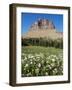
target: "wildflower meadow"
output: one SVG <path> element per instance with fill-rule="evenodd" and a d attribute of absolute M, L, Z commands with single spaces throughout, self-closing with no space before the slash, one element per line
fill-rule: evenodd
<path fill-rule="evenodd" d="M 53 47 L 49 47 L 35 46 L 27 46 L 23 47 L 22 45 L 22 49 L 21 53 L 22 51 L 21 58 L 21 76 L 24 77 L 40 76 L 50 76 L 59 75 L 63 75 L 63 49 Z"/>

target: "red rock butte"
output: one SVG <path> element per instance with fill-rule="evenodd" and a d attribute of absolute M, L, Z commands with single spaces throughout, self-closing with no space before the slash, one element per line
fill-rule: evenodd
<path fill-rule="evenodd" d="M 54 39 L 58 39 L 63 38 L 63 33 L 61 32 L 57 32 L 57 31 L 52 21 L 50 21 L 47 19 L 38 19 L 37 21 L 32 24 L 28 32 L 27 33 L 22 35 L 22 38 L 45 38 Z"/>

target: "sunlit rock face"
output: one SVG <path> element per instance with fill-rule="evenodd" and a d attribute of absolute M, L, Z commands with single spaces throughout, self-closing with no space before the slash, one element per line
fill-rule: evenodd
<path fill-rule="evenodd" d="M 36 21 L 36 22 L 32 24 L 31 29 L 31 30 L 38 29 L 42 29 L 40 30 L 45 29 L 55 29 L 55 27 L 53 23 L 53 22 L 50 21 L 46 19 L 38 19 L 38 21 Z"/>
<path fill-rule="evenodd" d="M 56 28 L 55 27 L 53 22 L 48 20 L 49 19 L 38 19 L 38 20 L 34 22 L 31 26 L 29 30 L 26 34 L 22 35 L 22 38 L 51 38 L 52 39 L 63 38 L 63 33 L 61 32 L 57 32 Z"/>

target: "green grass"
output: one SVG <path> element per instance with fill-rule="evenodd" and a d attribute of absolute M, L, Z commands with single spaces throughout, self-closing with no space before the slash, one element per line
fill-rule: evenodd
<path fill-rule="evenodd" d="M 35 46 L 25 46 L 27 47 L 22 47 L 22 53 L 33 53 L 31 54 L 37 53 L 41 53 L 39 52 L 43 53 L 46 53 L 57 54 L 61 51 L 62 53 L 62 49 L 51 47 L 47 47 Z"/>
<path fill-rule="evenodd" d="M 22 60 L 21 64 L 22 62 L 21 69 L 22 77 L 37 76 L 46 76 L 59 75 L 63 75 L 63 49 L 60 49 L 52 47 L 48 47 L 34 46 L 25 46 L 27 47 L 22 47 L 22 55 L 21 56 Z"/>

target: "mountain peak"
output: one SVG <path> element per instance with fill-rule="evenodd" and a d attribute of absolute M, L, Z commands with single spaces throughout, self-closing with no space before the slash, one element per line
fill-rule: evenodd
<path fill-rule="evenodd" d="M 47 19 L 43 18 L 43 19 L 40 18 L 32 24 L 30 30 L 42 29 L 40 30 L 45 29 L 45 30 L 48 29 L 55 29 L 55 27 L 52 21 L 50 21 Z"/>

